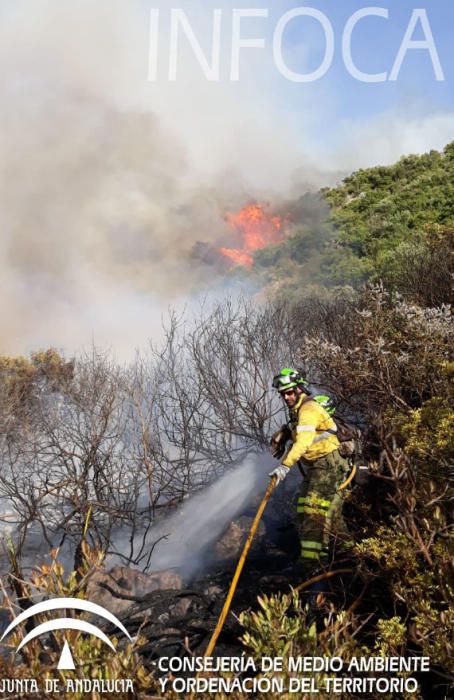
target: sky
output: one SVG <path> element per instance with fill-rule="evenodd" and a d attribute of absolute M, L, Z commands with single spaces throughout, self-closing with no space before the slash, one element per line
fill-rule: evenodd
<path fill-rule="evenodd" d="M 195 99 L 186 115 L 199 114 L 198 124 L 203 124 L 198 105 L 231 97 L 233 104 L 241 104 L 239 111 L 242 117 L 246 116 L 251 102 L 261 113 L 258 124 L 271 129 L 275 143 L 289 139 L 298 156 L 309 160 L 314 169 L 320 164 L 325 171 L 343 171 L 380 162 L 392 162 L 405 152 L 420 152 L 432 147 L 441 148 L 453 134 L 453 53 L 450 47 L 450 30 L 454 17 L 454 6 L 446 1 L 431 2 L 424 5 L 407 0 L 378 6 L 388 9 L 389 19 L 371 16 L 359 20 L 352 34 L 352 56 L 359 69 L 368 73 L 391 73 L 415 9 L 424 9 L 444 77 L 443 81 L 436 80 L 432 59 L 428 49 L 409 49 L 406 53 L 397 80 L 366 84 L 352 77 L 346 66 L 342 46 L 343 33 L 347 23 L 354 13 L 370 6 L 365 2 L 348 0 L 341 3 L 332 0 L 270 3 L 249 1 L 222 5 L 223 21 L 220 82 L 208 84 L 191 50 L 185 53 L 182 41 L 179 52 L 178 77 L 174 84 L 166 87 L 172 96 L 181 95 L 181 84 L 185 83 L 189 91 L 204 95 L 201 100 Z M 273 55 L 273 35 L 280 19 L 288 12 L 302 7 L 313 8 L 323 15 L 332 27 L 334 38 L 334 56 L 330 67 L 323 77 L 312 82 L 292 82 L 279 74 Z M 297 17 L 288 23 L 282 37 L 282 53 L 287 64 L 294 72 L 310 72 L 320 66 L 326 46 L 325 35 L 319 20 L 308 17 Z M 233 7 L 268 10 L 268 18 L 256 17 L 243 20 L 244 38 L 265 38 L 265 49 L 244 48 L 240 60 L 240 79 L 237 84 L 230 81 Z M 198 3 L 182 3 L 178 6 L 185 10 L 208 56 L 210 46 L 214 8 L 220 7 L 220 2 Z M 168 27 L 172 4 L 164 3 L 160 9 L 161 31 L 159 35 L 160 60 L 157 81 L 149 87 L 151 96 L 166 83 L 166 60 L 169 52 Z M 235 106 L 220 115 L 219 132 L 228 131 L 224 119 L 230 120 L 230 130 L 235 130 Z M 415 41 L 425 39 L 423 28 L 419 19 L 410 38 Z M 190 119 L 193 140 L 197 140 L 198 128 Z M 209 119 L 213 115 L 208 105 Z"/>
<path fill-rule="evenodd" d="M 403 0 L 398 3 L 378 3 L 369 5 L 389 9 L 389 19 L 371 16 L 358 22 L 352 35 L 352 56 L 359 69 L 367 73 L 390 73 L 398 54 L 415 9 L 425 9 L 445 79 L 437 82 L 430 53 L 425 49 L 410 49 L 406 54 L 397 80 L 374 83 L 361 82 L 353 77 L 347 69 L 342 50 L 342 36 L 348 20 L 359 9 L 368 7 L 368 3 L 348 0 L 340 3 L 329 1 L 311 2 L 310 6 L 319 9 L 329 18 L 334 30 L 336 48 L 332 66 L 324 78 L 314 84 L 282 84 L 282 99 L 296 112 L 304 110 L 304 105 L 313 99 L 311 93 L 327 106 L 313 131 L 319 147 L 322 140 L 327 144 L 332 156 L 339 149 L 343 154 L 342 141 L 354 144 L 355 138 L 352 129 L 358 136 L 376 129 L 389 131 L 390 146 L 380 157 L 390 163 L 406 149 L 419 151 L 431 146 L 440 147 L 452 132 L 453 90 L 453 53 L 451 47 L 449 28 L 454 21 L 454 5 L 443 0 L 424 4 Z M 308 25 L 303 29 L 302 20 L 298 30 L 296 23 L 286 37 L 289 54 L 294 45 L 304 43 Z M 314 19 L 319 57 L 324 41 L 323 35 Z M 360 159 L 364 165 L 378 161 L 372 142 L 372 155 Z M 419 21 L 411 38 L 418 40 L 425 38 Z M 311 59 L 316 66 L 317 46 L 313 51 Z M 330 135 L 327 141 L 322 137 L 327 131 Z M 410 133 L 407 147 L 405 133 Z M 439 141 L 435 132 L 439 130 Z"/>
<path fill-rule="evenodd" d="M 162 336 L 161 319 L 169 305 L 190 307 L 207 288 L 215 296 L 223 287 L 193 260 L 191 252 L 196 241 L 229 245 L 224 213 L 255 199 L 275 203 L 336 182 L 356 168 L 393 162 L 405 154 L 443 148 L 454 136 L 453 50 L 449 48 L 454 6 L 445 0 L 418 3 L 407 0 L 375 6 L 389 9 L 389 18 L 366 16 L 353 29 L 351 49 L 354 62 L 362 72 L 390 74 L 415 9 L 424 10 L 444 79 L 437 81 L 429 50 L 411 49 L 405 54 L 398 80 L 367 84 L 354 78 L 346 68 L 342 47 L 344 28 L 354 13 L 369 6 L 360 0 L 293 2 L 198 0 L 128 0 L 3 0 L 0 6 L 0 268 L 3 296 L 3 329 L 0 353 L 21 353 L 53 345 L 69 354 L 93 342 L 112 349 L 120 357 L 130 357 L 136 347 Z M 208 80 L 185 33 L 179 28 L 174 80 L 169 80 L 172 11 L 185 11 L 186 22 L 215 77 L 211 54 L 217 9 L 219 20 L 219 79 Z M 298 14 L 283 27 L 279 52 L 287 72 L 312 73 L 321 65 L 326 49 L 325 31 L 333 34 L 334 52 L 326 74 L 311 82 L 293 82 L 279 73 L 273 42 L 287 12 L 294 10 Z M 241 40 L 262 40 L 263 48 L 240 48 L 237 80 L 231 80 L 235 53 L 234 25 L 240 9 L 257 15 L 241 18 Z M 417 23 L 412 40 L 424 39 L 422 22 Z M 151 12 L 159 11 L 159 23 L 154 33 Z M 314 16 L 301 16 L 301 7 Z"/>
<path fill-rule="evenodd" d="M 369 84 L 358 81 L 349 74 L 342 56 L 342 34 L 349 18 L 360 9 L 369 7 L 368 3 L 349 0 L 339 3 L 331 1 L 318 2 L 314 0 L 310 5 L 322 11 L 329 19 L 334 29 L 336 40 L 336 51 L 332 67 L 324 80 L 324 88 L 335 97 L 336 116 L 359 119 L 365 119 L 379 112 L 401 106 L 411 112 L 417 104 L 425 103 L 426 111 L 433 111 L 436 107 L 449 109 L 454 99 L 452 87 L 453 56 L 451 46 L 449 29 L 454 19 L 454 9 L 453 4 L 443 0 L 438 0 L 427 3 L 418 3 L 413 0 L 401 0 L 397 3 L 370 3 L 370 7 L 386 8 L 389 12 L 389 19 L 371 16 L 359 21 L 352 36 L 352 52 L 356 63 L 361 70 L 371 73 L 390 72 L 396 58 L 415 9 L 424 9 L 428 18 L 437 51 L 445 74 L 445 81 L 436 81 L 430 55 L 427 50 L 417 49 L 408 51 L 397 81 L 388 81 L 378 84 Z M 302 26 L 303 19 L 298 29 L 296 22 L 287 35 L 287 46 L 304 42 L 303 32 L 309 29 Z M 419 21 L 412 38 L 416 40 L 425 38 Z M 323 37 L 318 36 L 319 50 L 323 43 Z M 292 88 L 288 88 L 291 100 Z M 301 6 L 298 2 L 289 5 Z"/>

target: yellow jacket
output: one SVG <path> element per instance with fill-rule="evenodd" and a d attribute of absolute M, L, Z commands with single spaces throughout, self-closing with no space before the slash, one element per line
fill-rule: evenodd
<path fill-rule="evenodd" d="M 325 456 L 338 449 L 340 443 L 336 436 L 325 431 L 331 430 L 336 431 L 336 425 L 333 419 L 320 404 L 303 395 L 295 406 L 290 411 L 290 422 L 293 444 L 281 463 L 285 466 L 292 467 L 301 459 L 312 462 Z"/>

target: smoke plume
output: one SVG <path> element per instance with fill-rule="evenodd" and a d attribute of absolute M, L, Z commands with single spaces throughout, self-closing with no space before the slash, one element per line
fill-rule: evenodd
<path fill-rule="evenodd" d="M 100 3 L 34 0 L 30 2 L 5 3 L 0 11 L 0 58 L 3 76 L 0 86 L 0 149 L 3 175 L 0 196 L 3 235 L 0 257 L 4 311 L 1 352 L 18 352 L 53 344 L 71 351 L 92 342 L 113 346 L 118 354 L 128 337 L 129 351 L 158 332 L 161 310 L 187 296 L 194 290 L 210 286 L 207 270 L 190 255 L 195 242 L 221 240 L 228 232 L 223 216 L 227 205 L 233 206 L 248 196 L 244 184 L 226 161 L 211 163 L 210 185 L 200 177 L 194 154 L 184 135 L 190 133 L 194 113 L 180 114 L 185 128 L 169 117 L 192 103 L 188 82 L 176 84 L 179 106 L 177 110 L 172 96 L 147 81 L 148 32 L 148 8 L 116 0 Z M 215 142 L 222 127 L 211 112 L 212 125 L 204 139 Z M 249 165 L 254 159 L 254 150 L 264 151 L 258 135 L 244 156 Z M 247 140 L 255 116 L 250 112 L 250 124 L 237 129 L 239 141 Z M 232 96 L 216 108 L 218 115 L 233 106 Z M 233 129 L 225 136 L 232 150 L 235 138 Z M 201 95 L 201 111 L 211 102 Z M 193 131 L 195 143 L 201 126 Z"/>

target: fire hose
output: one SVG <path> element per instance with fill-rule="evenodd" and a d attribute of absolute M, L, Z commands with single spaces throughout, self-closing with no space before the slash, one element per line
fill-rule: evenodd
<path fill-rule="evenodd" d="M 223 627 L 230 608 L 233 597 L 248 553 L 253 539 L 264 510 L 277 482 L 276 477 L 272 477 L 264 496 L 260 504 L 251 527 L 237 566 L 223 607 L 217 623 L 203 657 L 211 656 Z"/>

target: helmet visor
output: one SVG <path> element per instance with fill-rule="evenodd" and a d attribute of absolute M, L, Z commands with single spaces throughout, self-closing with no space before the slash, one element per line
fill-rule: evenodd
<path fill-rule="evenodd" d="M 298 373 L 293 373 L 286 375 L 276 375 L 273 379 L 272 387 L 280 391 L 281 391 L 287 388 L 291 388 L 297 385 L 299 377 Z"/>

